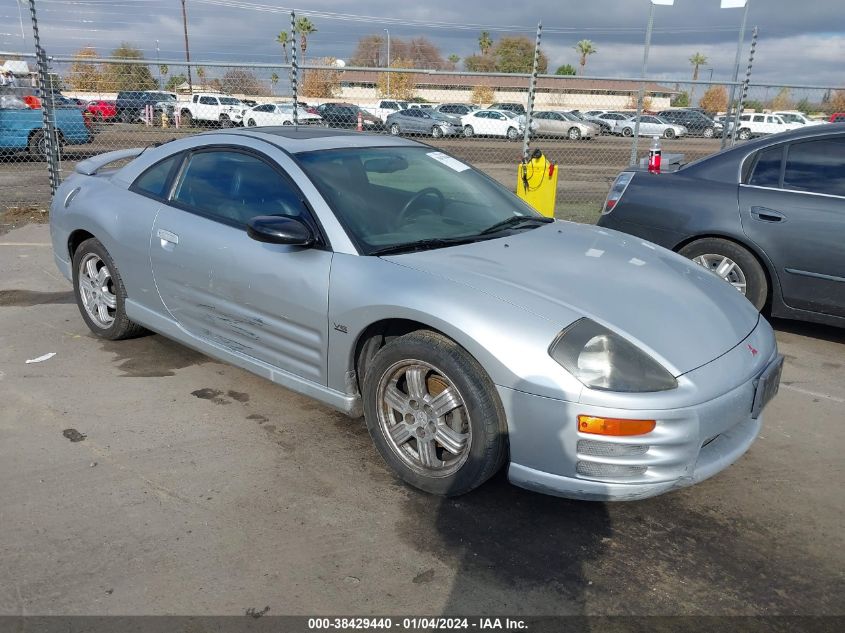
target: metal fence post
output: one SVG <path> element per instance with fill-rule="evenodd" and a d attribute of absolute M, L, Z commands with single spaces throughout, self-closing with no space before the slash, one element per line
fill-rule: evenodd
<path fill-rule="evenodd" d="M 291 64 L 291 87 L 293 102 L 292 112 L 294 125 L 298 125 L 298 76 L 297 53 L 296 30 L 296 21 L 295 12 L 291 10 L 291 47 L 292 51 Z"/>
<path fill-rule="evenodd" d="M 526 119 L 523 134 L 523 163 L 528 161 L 530 145 L 531 125 L 533 118 L 533 114 L 540 54 L 540 45 L 542 33 L 542 23 L 538 22 L 536 35 L 534 57 L 531 77 L 529 85 L 527 109 Z"/>
<path fill-rule="evenodd" d="M 32 25 L 33 35 L 36 53 L 36 63 L 38 71 L 38 85 L 42 102 L 42 110 L 43 134 L 45 139 L 46 159 L 49 175 L 51 195 L 55 194 L 60 182 L 58 155 L 58 139 L 56 135 L 55 128 L 53 94 L 49 87 L 49 68 L 46 54 L 41 45 L 38 28 L 35 0 L 28 0 Z"/>
<path fill-rule="evenodd" d="M 734 102 L 738 83 L 739 69 L 741 51 L 744 40 L 746 24 L 749 10 L 750 0 L 746 0 L 739 35 L 739 39 L 735 59 L 733 78 L 733 82 L 731 86 L 725 120 L 725 125 L 723 129 L 721 143 L 721 148 L 724 149 L 726 145 L 728 126 L 731 120 L 731 115 L 733 112 L 733 123 L 735 128 L 739 121 L 739 113 L 733 110 L 735 106 Z"/>
<path fill-rule="evenodd" d="M 645 41 L 641 76 L 643 79 L 638 92 L 636 118 L 632 141 L 631 150 L 629 161 L 629 166 L 635 166 L 637 162 L 637 155 L 640 119 L 642 112 L 645 93 L 645 85 L 651 36 L 653 27 L 655 6 L 651 1 Z"/>
<path fill-rule="evenodd" d="M 744 108 L 744 104 L 747 97 L 754 56 L 758 34 L 758 28 L 755 26 L 752 33 L 747 70 L 737 110 L 736 124 L 733 127 L 731 133 L 731 147 L 735 143 L 738 129 L 739 117 L 742 113 Z"/>

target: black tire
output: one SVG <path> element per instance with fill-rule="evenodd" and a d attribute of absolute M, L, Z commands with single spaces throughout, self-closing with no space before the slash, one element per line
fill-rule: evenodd
<path fill-rule="evenodd" d="M 622 136 L 627 137 L 631 137 L 633 134 L 633 130 L 630 128 L 626 127 L 621 131 Z"/>
<path fill-rule="evenodd" d="M 229 117 L 225 115 L 221 115 L 219 118 L 219 123 L 222 128 L 229 128 L 233 127 L 233 123 Z"/>
<path fill-rule="evenodd" d="M 29 138 L 27 151 L 31 158 L 37 160 L 47 160 L 47 140 L 43 130 L 37 130 Z"/>
<path fill-rule="evenodd" d="M 737 138 L 741 140 L 749 140 L 751 137 L 751 131 L 747 128 L 741 128 L 738 133 Z"/>
<path fill-rule="evenodd" d="M 579 140 L 581 137 L 581 133 L 580 129 L 576 127 L 573 127 L 569 129 L 567 136 L 569 140 Z"/>
<path fill-rule="evenodd" d="M 710 254 L 726 257 L 735 262 L 745 279 L 746 285 L 745 296 L 758 310 L 762 310 L 768 300 L 769 290 L 767 278 L 762 266 L 756 257 L 744 247 L 732 241 L 720 238 L 704 238 L 690 243 L 679 250 L 680 254 L 690 259 Z"/>
<path fill-rule="evenodd" d="M 183 110 L 180 117 L 182 126 L 187 127 L 192 127 L 194 124 L 194 120 L 192 115 L 189 110 Z"/>
<path fill-rule="evenodd" d="M 291 126 L 293 125 L 293 121 L 286 120 L 281 124 L 284 126 Z"/>
<path fill-rule="evenodd" d="M 518 130 L 515 128 L 511 127 L 507 129 L 506 135 L 507 139 L 511 141 L 515 141 L 519 138 L 518 134 Z"/>
<path fill-rule="evenodd" d="M 79 245 L 73 255 L 72 261 L 73 273 L 73 284 L 77 305 L 86 324 L 96 336 L 109 340 L 119 340 L 137 337 L 147 332 L 144 328 L 130 320 L 126 315 L 125 309 L 126 291 L 116 265 L 103 245 L 96 238 L 90 238 Z M 88 254 L 96 255 L 108 269 L 111 274 L 110 287 L 112 293 L 116 299 L 112 325 L 106 328 L 96 324 L 89 315 L 83 301 L 80 286 L 80 266 Z"/>
<path fill-rule="evenodd" d="M 673 139 L 676 137 L 676 133 L 674 129 L 671 128 L 667 128 L 664 132 L 664 138 L 669 139 Z"/>
<path fill-rule="evenodd" d="M 255 127 L 256 125 L 255 120 L 250 118 L 250 119 L 247 120 L 247 126 L 250 127 Z"/>
<path fill-rule="evenodd" d="M 444 136 L 444 134 L 443 129 L 436 125 L 432 127 L 431 133 L 433 138 L 440 138 Z"/>
<path fill-rule="evenodd" d="M 468 138 L 472 138 L 473 137 L 475 133 L 473 127 L 470 125 L 466 125 L 463 130 L 464 137 Z"/>
<path fill-rule="evenodd" d="M 481 485 L 501 468 L 507 456 L 507 429 L 504 411 L 492 381 L 477 361 L 454 341 L 440 334 L 425 330 L 419 330 L 395 339 L 380 349 L 367 367 L 363 383 L 364 410 L 367 427 L 376 446 L 385 461 L 403 481 L 423 491 L 438 495 L 453 496 L 464 494 Z M 468 417 L 470 439 L 464 462 L 453 473 L 443 476 L 422 474 L 405 463 L 397 450 L 387 438 L 380 422 L 378 395 L 379 386 L 397 364 L 410 360 L 421 361 L 432 366 L 452 383 L 462 399 L 464 409 Z"/>

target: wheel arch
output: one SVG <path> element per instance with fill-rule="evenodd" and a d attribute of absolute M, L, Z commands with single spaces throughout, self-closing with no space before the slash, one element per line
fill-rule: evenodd
<path fill-rule="evenodd" d="M 712 238 L 729 241 L 746 250 L 756 259 L 763 269 L 769 289 L 769 294 L 766 300 L 765 307 L 770 307 L 776 298 L 779 304 L 781 300 L 781 289 L 774 265 L 768 258 L 751 240 L 738 238 L 733 234 L 714 232 L 707 232 L 688 237 L 674 246 L 670 249 L 677 253 L 683 248 L 692 243 L 704 239 Z"/>
<path fill-rule="evenodd" d="M 76 251 L 83 242 L 89 239 L 96 238 L 93 234 L 86 230 L 82 229 L 77 229 L 70 233 L 67 242 L 69 258 L 72 260 Z"/>

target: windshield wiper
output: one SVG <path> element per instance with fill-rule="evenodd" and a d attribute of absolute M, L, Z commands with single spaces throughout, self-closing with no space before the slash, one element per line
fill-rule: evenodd
<path fill-rule="evenodd" d="M 433 238 L 425 239 L 382 247 L 370 252 L 369 255 L 378 255 L 397 254 L 405 252 L 412 252 L 470 243 L 478 240 L 478 236 L 463 236 L 465 237 L 445 238 Z"/>
<path fill-rule="evenodd" d="M 544 224 L 554 222 L 553 218 L 542 216 L 511 216 L 481 231 L 479 235 L 486 235 L 510 228 L 515 228 L 523 224 Z"/>

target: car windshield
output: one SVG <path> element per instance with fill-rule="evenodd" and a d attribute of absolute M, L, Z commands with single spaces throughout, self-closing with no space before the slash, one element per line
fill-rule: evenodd
<path fill-rule="evenodd" d="M 571 121 L 580 121 L 581 119 L 575 115 L 571 113 L 567 112 L 559 112 L 560 115 L 565 119 Z"/>
<path fill-rule="evenodd" d="M 319 189 L 360 250 L 366 254 L 393 248 L 400 250 L 405 245 L 412 251 L 414 243 L 430 241 L 425 247 L 446 246 L 449 241 L 471 241 L 501 236 L 501 231 L 482 234 L 486 229 L 507 221 L 501 230 L 507 230 L 522 219 L 527 226 L 549 221 L 495 181 L 453 157 L 428 147 L 367 147 L 305 152 L 295 155 L 303 169 Z"/>
<path fill-rule="evenodd" d="M 507 110 L 500 110 L 500 112 L 509 118 L 517 118 L 518 116 L 517 114 L 511 111 Z"/>
<path fill-rule="evenodd" d="M 231 97 L 220 97 L 219 100 L 220 104 L 225 105 L 242 105 L 241 101 L 235 98 Z"/>

